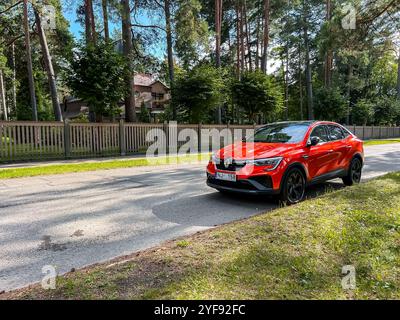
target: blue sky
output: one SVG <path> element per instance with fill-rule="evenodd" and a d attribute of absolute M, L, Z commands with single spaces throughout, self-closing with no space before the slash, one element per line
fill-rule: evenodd
<path fill-rule="evenodd" d="M 76 22 L 77 18 L 76 13 L 77 5 L 75 1 L 67 7 L 68 6 L 63 5 L 63 13 L 65 17 L 68 21 L 70 25 L 70 30 L 71 32 L 77 40 L 82 38 L 84 30 L 80 23 Z M 165 44 L 162 42 L 158 42 L 146 50 L 151 54 L 161 59 L 165 58 L 164 57 L 165 51 Z M 153 24 L 155 21 L 148 17 L 143 12 L 137 16 L 137 22 L 144 24 Z M 119 27 L 121 26 L 110 23 L 110 33 L 112 34 L 113 30 L 121 28 Z"/>

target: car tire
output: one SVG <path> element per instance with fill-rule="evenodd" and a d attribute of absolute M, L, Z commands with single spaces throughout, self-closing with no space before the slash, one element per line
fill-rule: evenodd
<path fill-rule="evenodd" d="M 362 163 L 360 159 L 358 158 L 353 158 L 350 164 L 347 175 L 341 179 L 346 186 L 352 186 L 352 185 L 360 183 L 361 179 L 362 171 Z"/>
<path fill-rule="evenodd" d="M 306 178 L 302 170 L 298 168 L 290 168 L 285 175 L 284 180 L 282 186 L 280 197 L 281 202 L 285 205 L 292 205 L 300 202 L 304 199 L 306 187 Z"/>

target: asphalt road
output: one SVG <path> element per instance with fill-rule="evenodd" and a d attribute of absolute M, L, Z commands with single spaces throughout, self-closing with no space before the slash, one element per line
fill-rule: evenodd
<path fill-rule="evenodd" d="M 277 202 L 267 198 L 263 199 L 251 197 L 225 196 L 205 186 L 205 164 L 175 166 L 134 168 L 18 179 L 0 180 L 0 292 L 18 288 L 43 279 L 42 267 L 46 265 L 56 266 L 57 272 L 61 274 L 71 270 L 154 246 L 164 241 L 210 228 L 220 224 L 244 218 L 276 208 Z M 364 180 L 392 171 L 400 171 L 400 144 L 366 147 L 366 165 L 364 169 Z M 327 184 L 311 187 L 307 195 L 312 197 L 324 192 Z M 339 180 L 328 183 L 332 187 L 341 188 L 342 184 Z"/>

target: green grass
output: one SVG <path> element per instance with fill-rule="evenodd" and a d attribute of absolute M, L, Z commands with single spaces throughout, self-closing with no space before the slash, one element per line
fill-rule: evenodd
<path fill-rule="evenodd" d="M 121 168 L 126 168 L 144 166 L 148 166 L 163 165 L 179 163 L 189 163 L 199 161 L 204 161 L 209 159 L 209 154 L 198 154 L 194 155 L 189 155 L 174 157 L 173 156 L 167 157 L 166 156 L 150 158 L 139 158 L 128 160 L 122 160 L 102 161 L 78 163 L 69 164 L 49 165 L 32 167 L 0 169 L 0 179 L 3 179 L 49 175 L 90 171 L 105 170 Z"/>
<path fill-rule="evenodd" d="M 400 143 L 400 139 L 387 139 L 383 140 L 368 140 L 364 141 L 364 146 L 378 145 L 385 144 Z"/>
<path fill-rule="evenodd" d="M 46 291 L 37 286 L 1 295 L 0 298 L 43 299 L 273 299 L 400 299 L 400 173 L 393 173 L 357 186 L 328 193 L 318 198 L 308 200 L 295 206 L 285 207 L 245 220 L 222 226 L 209 231 L 176 240 L 132 256 L 71 273 L 57 279 L 57 289 Z M 343 265 L 353 265 L 356 270 L 356 290 L 344 290 L 341 286 Z"/>

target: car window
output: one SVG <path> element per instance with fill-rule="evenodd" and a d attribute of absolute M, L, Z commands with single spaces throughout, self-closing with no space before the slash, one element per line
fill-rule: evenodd
<path fill-rule="evenodd" d="M 321 142 L 325 142 L 329 141 L 329 139 L 326 128 L 326 127 L 321 125 L 316 127 L 315 127 L 312 132 L 310 136 L 310 138 L 314 137 L 318 137 L 321 141 Z"/>
<path fill-rule="evenodd" d="M 253 142 L 276 143 L 297 143 L 303 140 L 309 126 L 308 124 L 284 123 L 278 124 L 268 125 L 258 130 L 254 135 L 254 136 L 247 139 L 248 142 Z"/>
<path fill-rule="evenodd" d="M 341 128 L 337 126 L 333 125 L 327 125 L 330 138 L 332 141 L 344 139 L 345 137 L 343 132 Z"/>
<path fill-rule="evenodd" d="M 351 135 L 350 131 L 346 128 L 342 128 L 344 127 L 340 128 L 342 129 L 344 136 L 344 138 L 346 138 Z"/>

